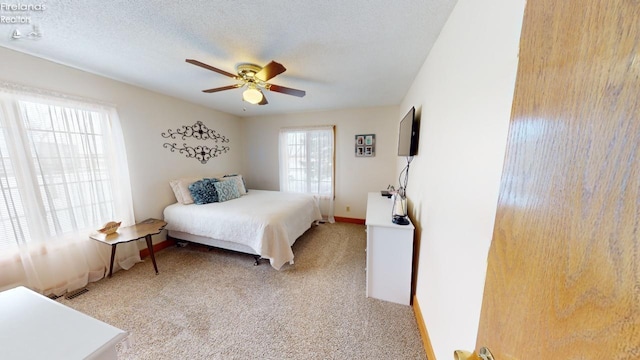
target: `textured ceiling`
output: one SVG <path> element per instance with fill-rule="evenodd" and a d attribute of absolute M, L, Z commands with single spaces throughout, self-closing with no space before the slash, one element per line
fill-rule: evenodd
<path fill-rule="evenodd" d="M 314 1 L 260 0 L 171 1 L 33 0 L 2 3 L 33 5 L 25 11 L 0 10 L 0 16 L 20 16 L 30 18 L 31 24 L 0 24 L 0 45 L 87 71 L 240 116 L 249 116 L 307 111 L 393 105 L 400 104 L 457 0 L 320 0 Z M 305 90 L 308 94 L 302 98 L 265 91 L 269 104 L 264 106 L 251 105 L 241 100 L 241 88 L 207 95 L 200 90 L 234 84 L 235 80 L 184 62 L 186 58 L 192 58 L 232 73 L 238 64 L 248 62 L 265 66 L 271 59 L 283 64 L 288 70 L 271 80 L 273 84 Z M 32 30 L 35 24 L 41 33 L 38 40 L 27 39 Z M 23 36 L 16 41 L 10 37 L 17 28 Z M 45 10 L 38 10 L 36 5 L 42 4 Z"/>

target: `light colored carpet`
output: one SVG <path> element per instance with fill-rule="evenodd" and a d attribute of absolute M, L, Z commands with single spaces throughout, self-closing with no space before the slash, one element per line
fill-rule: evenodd
<path fill-rule="evenodd" d="M 411 307 L 365 297 L 365 256 L 366 234 L 362 225 L 338 223 L 314 226 L 294 243 L 295 264 L 277 272 L 265 260 L 255 267 L 251 256 L 217 249 L 209 251 L 203 246 L 192 245 L 182 248 L 172 247 L 155 254 L 160 274 L 155 276 L 150 258 L 128 271 L 119 271 L 110 278 L 88 285 L 89 292 L 70 300 L 58 299 L 64 304 L 131 333 L 132 347 L 118 346 L 119 359 L 426 359 Z"/>

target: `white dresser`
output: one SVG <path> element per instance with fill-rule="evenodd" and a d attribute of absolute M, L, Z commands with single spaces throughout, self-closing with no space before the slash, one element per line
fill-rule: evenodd
<path fill-rule="evenodd" d="M 368 194 L 366 218 L 367 236 L 366 296 L 406 305 L 410 305 L 411 295 L 411 286 L 414 234 L 414 227 L 412 223 L 408 225 L 397 225 L 391 222 L 393 203 L 392 199 L 381 196 L 380 192 L 373 192 Z"/>
<path fill-rule="evenodd" d="M 24 287 L 17 287 L 0 293 L 0 359 L 74 359 L 113 360 L 117 359 L 116 345 L 128 336 L 127 332 L 107 324 L 32 291 Z"/>

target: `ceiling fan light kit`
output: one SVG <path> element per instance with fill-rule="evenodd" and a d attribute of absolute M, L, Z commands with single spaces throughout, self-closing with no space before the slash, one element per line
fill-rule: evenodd
<path fill-rule="evenodd" d="M 262 69 L 260 66 L 253 64 L 245 63 L 237 66 L 237 71 L 239 76 L 243 77 L 244 79 L 249 80 L 254 79 L 255 75 Z"/>
<path fill-rule="evenodd" d="M 272 61 L 264 67 L 253 64 L 246 63 L 238 65 L 236 70 L 237 75 L 225 71 L 193 59 L 187 59 L 184 61 L 232 78 L 241 83 L 205 90 L 202 92 L 211 93 L 238 88 L 247 87 L 243 94 L 243 100 L 252 104 L 261 105 L 269 104 L 260 88 L 271 91 L 299 97 L 305 97 L 306 91 L 284 87 L 266 82 L 287 70 L 282 64 Z"/>
<path fill-rule="evenodd" d="M 263 94 L 260 90 L 255 87 L 255 84 L 249 84 L 247 89 L 243 92 L 243 100 L 252 104 L 259 104 L 264 99 L 264 95 Z"/>

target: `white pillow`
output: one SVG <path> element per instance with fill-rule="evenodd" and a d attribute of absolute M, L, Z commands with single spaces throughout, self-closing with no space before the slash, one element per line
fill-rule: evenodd
<path fill-rule="evenodd" d="M 185 205 L 195 203 L 192 197 L 189 189 L 189 185 L 193 184 L 193 183 L 202 179 L 203 178 L 183 178 L 170 181 L 170 185 L 178 202 Z"/>

